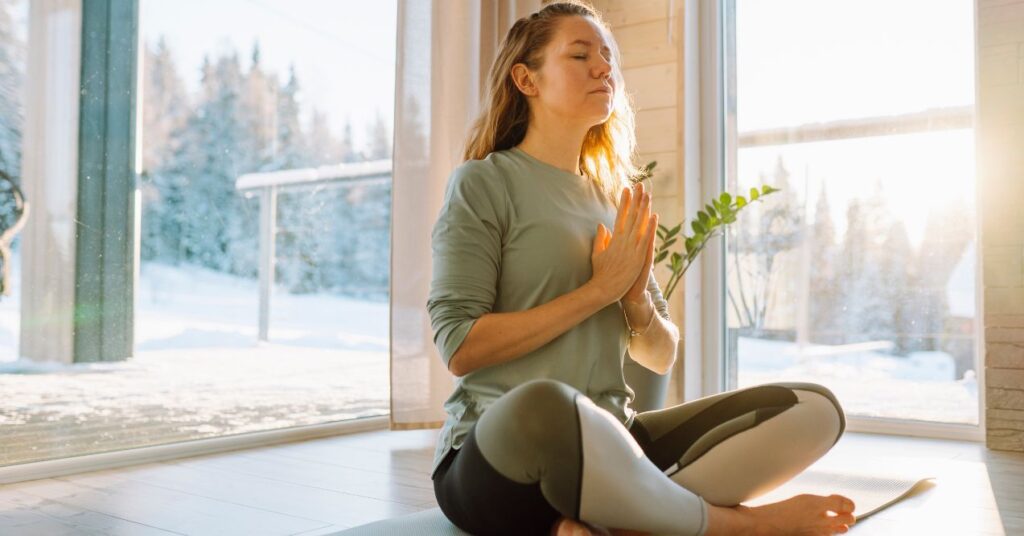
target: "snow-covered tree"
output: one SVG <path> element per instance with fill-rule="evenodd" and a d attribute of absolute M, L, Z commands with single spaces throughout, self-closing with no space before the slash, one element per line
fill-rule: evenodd
<path fill-rule="evenodd" d="M 368 142 L 365 154 L 367 160 L 377 160 L 390 158 L 392 153 L 392 139 L 389 128 L 382 115 L 378 109 L 368 134 Z"/>
<path fill-rule="evenodd" d="M 751 204 L 748 212 L 727 228 L 730 260 L 727 269 L 734 284 L 730 284 L 727 289 L 727 300 L 742 328 L 757 330 L 764 328 L 770 302 L 780 274 L 775 262 L 780 255 L 799 246 L 802 239 L 803 214 L 802 201 L 790 185 L 789 178 L 790 174 L 780 155 L 769 179 L 760 175 L 761 182 L 782 190 L 778 194 L 762 203 Z"/>
<path fill-rule="evenodd" d="M 140 243 L 142 259 L 175 259 L 176 247 L 172 244 L 180 233 L 180 213 L 186 209 L 182 204 L 182 193 L 175 188 L 174 178 L 165 174 L 167 161 L 179 148 L 182 131 L 190 112 L 188 97 L 174 60 L 165 39 L 160 38 L 155 46 L 145 45 L 142 67 L 143 87 L 143 129 L 141 138 L 143 161 L 143 170 L 139 181 L 142 194 L 142 235 Z"/>
<path fill-rule="evenodd" d="M 17 34 L 13 17 L 14 2 L 10 0 L 0 0 L 0 171 L 4 172 L 20 185 L 21 146 L 23 117 L 22 91 L 24 84 L 25 58 L 25 44 Z"/>
<path fill-rule="evenodd" d="M 235 178 L 244 173 L 299 168 L 361 159 L 367 156 L 391 157 L 389 130 L 381 116 L 369 127 L 371 144 L 363 156 L 352 149 L 352 123 L 346 122 L 341 140 L 334 139 L 325 114 L 313 109 L 309 124 L 303 125 L 301 82 L 293 68 L 284 84 L 263 65 L 259 43 L 253 45 L 251 65 L 244 72 L 235 53 L 204 60 L 200 90 L 190 99 L 185 93 L 165 45 L 158 45 L 147 57 L 147 65 L 160 67 L 147 74 L 150 86 L 144 112 L 152 120 L 146 128 L 156 133 L 144 138 L 152 167 L 143 177 L 148 199 L 144 216 L 144 257 L 199 264 L 220 271 L 255 277 L 258 248 L 259 197 L 242 195 L 234 189 Z M 386 293 L 389 246 L 390 183 L 313 185 L 278 191 L 277 280 L 295 292 L 334 291 L 362 296 L 370 289 L 382 298 Z M 173 122 L 163 115 L 182 115 L 179 128 L 168 128 L 162 121 Z"/>
<path fill-rule="evenodd" d="M 890 224 L 880 183 L 876 181 L 874 192 L 865 198 L 852 200 L 847 209 L 847 227 L 843 242 L 839 275 L 843 290 L 841 323 L 847 343 L 861 342 L 891 338 L 895 319 L 888 298 L 883 291 L 886 282 L 882 264 L 884 253 L 882 245 Z"/>
<path fill-rule="evenodd" d="M 810 250 L 809 299 L 809 321 L 812 341 L 827 344 L 834 344 L 842 340 L 838 320 L 841 310 L 840 300 L 842 295 L 837 274 L 837 253 L 835 225 L 832 218 L 826 183 L 823 183 L 815 206 L 814 221 L 811 227 L 808 246 Z"/>

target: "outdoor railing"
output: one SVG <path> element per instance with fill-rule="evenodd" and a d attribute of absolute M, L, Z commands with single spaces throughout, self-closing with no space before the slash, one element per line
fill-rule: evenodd
<path fill-rule="evenodd" d="M 301 186 L 342 182 L 353 184 L 370 184 L 385 183 L 390 180 L 392 173 L 392 159 L 352 163 L 347 163 L 309 168 L 245 174 L 236 179 L 235 188 L 240 192 L 258 191 L 260 203 L 259 242 L 259 260 L 258 269 L 260 301 L 259 306 L 259 340 L 268 341 L 270 303 L 275 271 L 275 250 L 277 214 L 277 195 L 279 191 Z"/>

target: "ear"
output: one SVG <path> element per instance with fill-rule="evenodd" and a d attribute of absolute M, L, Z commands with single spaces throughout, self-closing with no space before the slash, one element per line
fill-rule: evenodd
<path fill-rule="evenodd" d="M 537 96 L 537 90 L 534 79 L 525 64 L 521 63 L 516 63 L 511 69 L 511 76 L 515 84 L 520 91 L 527 96 Z"/>

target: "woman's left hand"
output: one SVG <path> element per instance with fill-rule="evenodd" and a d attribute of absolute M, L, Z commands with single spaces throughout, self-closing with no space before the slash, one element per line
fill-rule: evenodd
<path fill-rule="evenodd" d="M 655 247 L 655 239 L 658 233 L 651 233 L 646 250 L 646 258 L 645 263 L 641 269 L 637 278 L 629 289 L 620 300 L 624 302 L 629 302 L 635 304 L 641 304 L 645 303 L 646 298 L 645 294 L 653 262 Z M 603 243 L 597 244 L 595 251 L 600 252 L 607 248 L 612 237 L 611 232 L 605 235 Z M 656 217 L 658 214 L 652 211 L 644 221 L 638 223 L 638 228 L 644 228 L 652 218 Z M 634 191 L 638 191 L 640 196 L 644 193 L 642 183 L 634 187 Z"/>
<path fill-rule="evenodd" d="M 625 302 L 629 302 L 635 304 L 642 304 L 646 303 L 646 292 L 652 267 L 654 254 L 656 233 L 652 233 L 646 250 L 647 254 L 645 263 L 632 287 L 625 294 L 622 299 Z M 657 214 L 652 212 L 651 217 Z"/>

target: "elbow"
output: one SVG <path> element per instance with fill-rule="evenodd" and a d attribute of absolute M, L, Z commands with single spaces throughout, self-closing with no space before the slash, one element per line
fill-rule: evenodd
<path fill-rule="evenodd" d="M 463 369 L 464 353 L 461 346 L 452 356 L 448 363 L 448 369 L 455 377 L 461 377 L 470 371 L 468 371 Z"/>
<path fill-rule="evenodd" d="M 657 373 L 661 375 L 665 375 L 670 373 L 676 361 L 675 353 L 673 353 L 670 359 L 666 363 L 666 365 L 662 371 Z"/>

